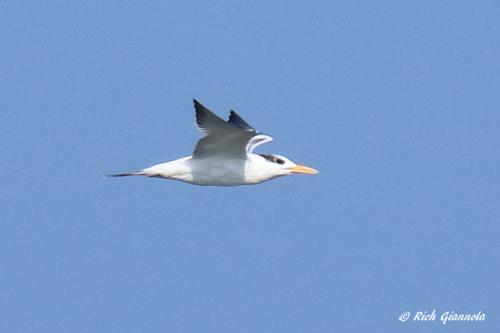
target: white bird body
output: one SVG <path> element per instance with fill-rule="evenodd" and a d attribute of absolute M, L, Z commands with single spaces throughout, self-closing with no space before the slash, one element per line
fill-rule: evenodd
<path fill-rule="evenodd" d="M 168 179 L 173 179 L 182 181 L 187 182 L 193 182 L 192 169 L 190 164 L 188 161 L 192 156 L 188 156 L 173 161 L 157 164 L 147 168 L 143 169 L 139 174 L 151 177 L 156 177 Z"/>
<path fill-rule="evenodd" d="M 224 160 L 217 158 L 208 158 L 199 160 L 195 159 L 191 156 L 184 157 L 173 161 L 157 164 L 134 174 L 154 177 L 177 180 L 198 185 L 229 186 L 235 186 L 245 184 L 257 184 L 272 179 L 271 174 L 267 171 L 265 159 L 259 155 L 255 154 L 250 154 L 247 160 L 236 159 Z"/>
<path fill-rule="evenodd" d="M 231 186 L 257 184 L 278 177 L 296 173 L 312 174 L 319 173 L 315 169 L 303 166 L 297 165 L 285 157 L 278 155 L 254 154 L 253 149 L 262 144 L 272 141 L 271 136 L 260 134 L 232 110 L 228 123 L 221 119 L 195 100 L 196 117 L 197 123 L 204 136 L 197 144 L 193 155 L 168 162 L 157 164 L 137 172 L 115 174 L 114 177 L 129 176 L 145 176 L 176 180 L 196 185 L 213 186 Z"/>

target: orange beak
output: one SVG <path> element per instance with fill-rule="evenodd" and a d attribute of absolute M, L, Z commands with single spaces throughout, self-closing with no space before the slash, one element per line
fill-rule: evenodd
<path fill-rule="evenodd" d="M 305 166 L 299 165 L 297 165 L 288 169 L 294 174 L 318 174 L 319 172 L 318 170 Z"/>

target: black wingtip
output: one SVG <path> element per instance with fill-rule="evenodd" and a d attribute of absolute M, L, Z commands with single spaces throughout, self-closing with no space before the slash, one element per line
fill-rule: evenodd
<path fill-rule="evenodd" d="M 233 110 L 231 110 L 228 122 L 229 123 L 233 124 L 235 126 L 247 131 L 252 131 L 256 132 L 257 131 L 240 116 Z"/>
<path fill-rule="evenodd" d="M 200 102 L 197 99 L 193 98 L 194 107 L 197 114 L 205 112 L 210 112 L 210 110 Z"/>
<path fill-rule="evenodd" d="M 210 112 L 208 109 L 195 98 L 193 98 L 193 102 L 194 104 L 196 121 L 197 125 L 201 128 L 202 127 L 206 117 L 206 114 Z"/>

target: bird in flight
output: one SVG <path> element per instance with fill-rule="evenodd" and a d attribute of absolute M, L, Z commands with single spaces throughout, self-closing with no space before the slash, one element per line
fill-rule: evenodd
<path fill-rule="evenodd" d="M 261 154 L 253 154 L 254 148 L 274 140 L 270 136 L 260 133 L 250 125 L 234 111 L 230 111 L 229 121 L 225 121 L 213 113 L 194 98 L 194 105 L 196 113 L 196 123 L 203 136 L 197 143 L 192 156 L 185 157 L 172 161 L 155 165 L 136 172 L 121 173 L 110 175 L 110 177 L 139 176 L 155 177 L 176 180 L 196 185 L 213 186 L 232 186 L 258 184 L 277 177 L 295 174 L 318 174 L 317 170 L 309 167 L 296 164 L 289 159 L 281 155 Z"/>

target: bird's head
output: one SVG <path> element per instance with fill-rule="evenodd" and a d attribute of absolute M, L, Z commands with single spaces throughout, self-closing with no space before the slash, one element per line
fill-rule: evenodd
<path fill-rule="evenodd" d="M 280 155 L 268 154 L 258 154 L 264 159 L 265 167 L 266 171 L 271 174 L 271 178 L 280 176 L 284 176 L 294 174 L 310 174 L 310 175 L 319 173 L 319 171 L 313 168 L 297 164 L 292 161 L 286 157 Z"/>

